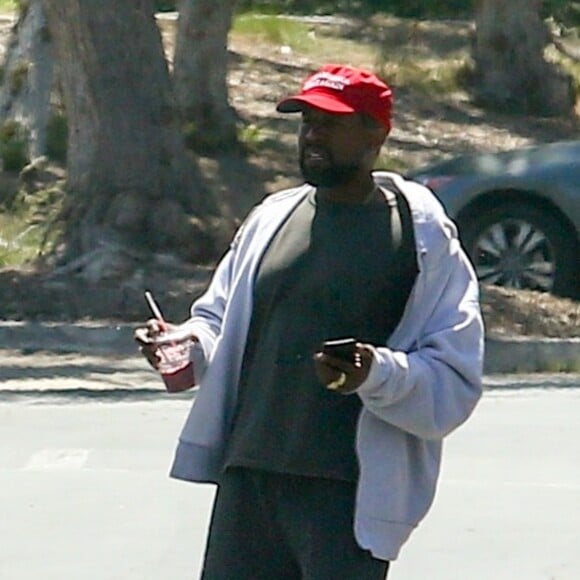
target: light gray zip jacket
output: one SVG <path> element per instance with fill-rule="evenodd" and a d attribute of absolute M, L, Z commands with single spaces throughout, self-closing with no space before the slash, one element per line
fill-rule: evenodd
<path fill-rule="evenodd" d="M 401 321 L 386 345 L 376 348 L 370 374 L 357 391 L 363 403 L 358 424 L 356 446 L 360 469 L 354 523 L 355 536 L 360 546 L 371 551 L 378 559 L 393 560 L 415 527 L 426 514 L 433 500 L 440 467 L 442 438 L 467 419 L 480 397 L 483 354 L 483 328 L 478 299 L 478 285 L 474 273 L 459 244 L 455 227 L 431 192 L 422 186 L 391 173 L 375 173 L 376 183 L 394 183 L 404 194 L 410 205 L 413 218 L 419 272 Z M 171 471 L 171 477 L 198 482 L 214 482 L 218 479 L 236 405 L 238 380 L 251 313 L 254 278 L 263 253 L 283 222 L 311 190 L 309 185 L 270 195 L 252 211 L 238 232 L 228 252 L 217 267 L 208 290 L 193 304 L 190 319 L 186 322 L 200 339 L 203 361 L 197 361 L 196 372 L 200 387 L 180 437 Z"/>

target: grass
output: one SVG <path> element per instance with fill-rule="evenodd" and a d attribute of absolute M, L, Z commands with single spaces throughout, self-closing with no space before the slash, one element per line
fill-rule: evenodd
<path fill-rule="evenodd" d="M 309 33 L 308 27 L 302 23 L 297 21 L 284 19 L 274 16 L 249 13 L 237 17 L 234 22 L 231 33 L 241 35 L 246 37 L 250 37 L 262 42 L 267 42 L 272 44 L 289 46 L 295 50 L 304 50 L 313 45 L 312 37 Z"/>
<path fill-rule="evenodd" d="M 252 123 L 243 126 L 238 135 L 239 140 L 249 149 L 254 151 L 258 150 L 261 143 L 264 142 L 267 137 L 266 133 L 257 125 Z"/>
<path fill-rule="evenodd" d="M 18 266 L 31 261 L 37 257 L 44 238 L 44 232 L 42 227 L 38 224 L 29 224 L 26 217 L 6 214 L 0 214 L 0 267 Z"/>
<path fill-rule="evenodd" d="M 333 24 L 318 24 L 314 26 L 308 19 L 300 20 L 295 18 L 248 13 L 237 17 L 232 30 L 233 37 L 246 43 L 270 44 L 277 51 L 302 54 L 317 62 L 348 62 L 354 65 L 367 66 L 371 62 L 375 71 L 388 79 L 393 85 L 402 86 L 423 92 L 436 91 L 440 94 L 453 92 L 459 89 L 459 79 L 469 59 L 467 42 L 450 47 L 442 58 L 434 58 L 432 53 L 414 42 L 414 37 L 417 29 L 404 20 L 387 17 L 365 23 L 362 39 L 350 38 L 350 31 L 341 30 L 340 20 Z M 386 33 L 387 37 L 379 40 Z"/>
<path fill-rule="evenodd" d="M 340 55 L 347 55 L 352 62 L 373 60 L 376 53 L 375 48 L 347 38 L 335 32 L 335 27 L 322 24 L 313 24 L 308 18 L 302 19 L 277 15 L 267 15 L 252 13 L 247 13 L 236 17 L 231 33 L 233 37 L 245 43 L 269 44 L 278 51 L 286 51 L 297 53 L 322 61 L 340 60 Z"/>
<path fill-rule="evenodd" d="M 64 198 L 64 192 L 58 187 L 51 187 L 36 191 L 32 194 L 28 194 L 23 190 L 11 196 L 8 191 L 2 193 L 11 199 L 0 204 L 0 267 L 14 267 L 30 263 L 51 249 L 60 234 L 60 226 L 54 223 L 61 209 Z"/>
<path fill-rule="evenodd" d="M 17 10 L 19 4 L 18 0 L 0 0 L 0 13 L 2 13 L 13 12 Z"/>
<path fill-rule="evenodd" d="M 442 62 L 423 62 L 407 57 L 397 60 L 393 59 L 383 63 L 379 63 L 378 71 L 381 76 L 390 80 L 391 84 L 408 88 L 427 94 L 448 95 L 456 91 L 461 90 L 460 79 L 467 66 L 467 59 L 455 59 Z"/>

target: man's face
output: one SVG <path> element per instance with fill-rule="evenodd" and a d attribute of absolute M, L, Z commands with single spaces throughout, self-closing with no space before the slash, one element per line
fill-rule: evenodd
<path fill-rule="evenodd" d="M 300 168 L 305 181 L 315 186 L 334 187 L 350 182 L 360 175 L 364 175 L 371 170 L 376 156 L 377 146 L 376 129 L 369 129 L 358 114 L 332 114 L 308 107 L 303 110 L 298 143 Z"/>

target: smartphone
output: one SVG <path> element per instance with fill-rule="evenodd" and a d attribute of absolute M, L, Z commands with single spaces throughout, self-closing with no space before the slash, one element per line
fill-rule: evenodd
<path fill-rule="evenodd" d="M 349 337 L 350 338 L 344 338 L 325 341 L 323 344 L 322 351 L 326 354 L 350 363 L 354 364 L 357 340 Z"/>

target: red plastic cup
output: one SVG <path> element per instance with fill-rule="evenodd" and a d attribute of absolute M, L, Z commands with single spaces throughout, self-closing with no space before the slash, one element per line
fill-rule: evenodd
<path fill-rule="evenodd" d="M 160 359 L 158 370 L 165 385 L 167 391 L 171 393 L 181 392 L 190 389 L 195 385 L 196 381 L 192 357 L 192 350 L 199 347 L 199 343 L 193 340 L 189 334 L 183 328 L 179 328 L 174 331 L 169 331 L 160 335 L 155 342 L 158 348 L 158 352 Z"/>

